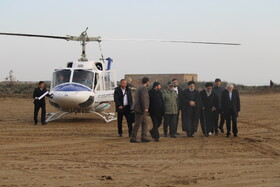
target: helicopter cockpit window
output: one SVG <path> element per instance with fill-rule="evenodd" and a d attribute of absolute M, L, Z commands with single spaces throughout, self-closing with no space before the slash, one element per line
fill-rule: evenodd
<path fill-rule="evenodd" d="M 69 82 L 71 73 L 71 71 L 67 69 L 63 69 L 65 70 L 59 70 L 53 73 L 53 87 L 55 87 L 55 86 L 60 84 Z"/>
<path fill-rule="evenodd" d="M 92 89 L 93 85 L 94 73 L 90 71 L 84 70 L 74 70 L 74 73 L 72 81 L 73 82 L 77 83 L 82 84 Z"/>

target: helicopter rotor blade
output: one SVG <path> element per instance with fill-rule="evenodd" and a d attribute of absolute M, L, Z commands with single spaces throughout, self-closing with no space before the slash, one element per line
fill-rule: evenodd
<path fill-rule="evenodd" d="M 61 39 L 69 41 L 80 41 L 89 42 L 96 41 L 94 42 L 109 41 L 137 41 L 144 42 L 142 41 L 153 42 L 159 42 L 178 43 L 186 43 L 201 44 L 205 44 L 224 45 L 242 45 L 238 43 L 219 42 L 213 42 L 195 41 L 176 40 L 168 40 L 150 39 L 108 39 L 104 39 L 99 36 L 97 37 L 93 37 L 69 36 L 71 35 L 64 36 L 60 36 L 42 35 L 29 34 L 13 33 L 0 33 L 0 35 L 20 36 L 33 37 L 49 38 L 56 39 Z"/>
<path fill-rule="evenodd" d="M 238 43 L 216 42 L 208 42 L 196 41 L 192 41 L 176 40 L 166 40 L 150 39 L 102 39 L 102 41 L 138 41 L 142 42 L 140 41 L 156 42 L 160 42 L 177 43 L 185 43 L 202 44 L 206 44 L 223 45 L 242 45 Z"/>
<path fill-rule="evenodd" d="M 101 38 L 100 36 L 96 37 L 89 37 L 73 36 L 68 35 L 66 36 L 59 36 L 43 35 L 29 34 L 13 33 L 0 33 L 0 35 L 4 35 L 17 36 L 34 37 L 47 38 L 57 39 L 61 39 L 69 41 L 81 41 L 90 42 L 92 41 L 101 42 Z"/>
<path fill-rule="evenodd" d="M 61 39 L 68 40 L 70 39 L 69 36 L 64 37 L 62 36 L 58 36 L 42 35 L 28 34 L 12 33 L 0 33 L 0 35 L 6 35 L 15 36 L 19 36 L 34 37 L 49 38 L 57 39 Z"/>

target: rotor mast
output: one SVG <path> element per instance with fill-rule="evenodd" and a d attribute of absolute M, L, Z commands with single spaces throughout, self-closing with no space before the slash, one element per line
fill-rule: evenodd
<path fill-rule="evenodd" d="M 86 56 L 86 46 L 87 42 L 96 41 L 100 43 L 101 42 L 101 38 L 100 36 L 96 37 L 88 37 L 87 32 L 88 27 L 87 26 L 86 30 L 81 33 L 79 37 L 67 35 L 66 38 L 67 36 L 67 41 L 71 40 L 72 41 L 80 41 L 80 43 L 82 47 L 82 51 L 81 58 L 80 57 L 79 61 L 88 61 L 87 57 Z"/>
<path fill-rule="evenodd" d="M 80 57 L 79 61 L 88 61 L 87 57 L 86 56 L 86 46 L 87 42 L 99 42 L 99 45 L 101 41 L 102 41 L 100 36 L 96 37 L 88 37 L 87 32 L 88 27 L 87 26 L 86 30 L 81 33 L 80 36 L 73 36 L 69 35 L 65 36 L 58 36 L 42 35 L 30 34 L 12 33 L 0 33 L 0 35 L 20 36 L 31 37 L 49 38 L 56 39 L 61 39 L 69 41 L 79 41 L 82 46 L 82 50 L 81 59 Z"/>

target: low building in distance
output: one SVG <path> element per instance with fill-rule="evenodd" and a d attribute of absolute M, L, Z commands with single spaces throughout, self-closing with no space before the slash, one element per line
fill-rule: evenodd
<path fill-rule="evenodd" d="M 148 77 L 150 80 L 151 85 L 152 83 L 157 81 L 163 84 L 168 84 L 166 83 L 174 78 L 178 79 L 178 80 L 180 83 L 187 82 L 192 80 L 196 82 L 197 82 L 198 78 L 198 75 L 196 74 L 127 74 L 126 73 L 125 78 L 129 84 L 135 87 L 137 87 L 143 83 L 141 82 L 143 77 Z"/>

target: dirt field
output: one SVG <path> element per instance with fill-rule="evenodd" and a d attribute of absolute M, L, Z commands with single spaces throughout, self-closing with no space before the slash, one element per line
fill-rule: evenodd
<path fill-rule="evenodd" d="M 45 126 L 32 124 L 33 103 L 31 99 L 0 98 L 0 186 L 167 186 L 231 186 L 280 186 L 280 94 L 269 94 L 265 95 L 242 95 L 241 99 L 242 109 L 238 123 L 239 127 L 239 138 L 226 138 L 223 133 L 218 136 L 202 137 L 200 129 L 195 138 L 186 138 L 184 134 L 175 139 L 161 137 L 159 144 L 156 142 L 136 144 L 128 143 L 126 124 L 123 138 L 117 137 L 117 122 L 107 124 L 97 117 L 90 115 L 69 115 L 58 121 L 49 123 Z M 54 111 L 48 104 L 47 111 Z"/>

